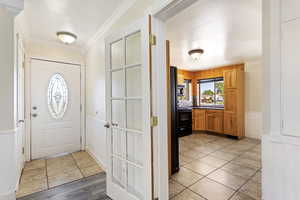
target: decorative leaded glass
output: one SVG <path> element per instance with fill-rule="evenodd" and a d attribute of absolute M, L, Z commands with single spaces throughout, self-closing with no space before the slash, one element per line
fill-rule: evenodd
<path fill-rule="evenodd" d="M 66 82 L 63 77 L 59 74 L 54 74 L 50 79 L 48 87 L 48 108 L 51 115 L 54 119 L 62 119 L 67 109 L 68 103 L 68 88 Z"/>

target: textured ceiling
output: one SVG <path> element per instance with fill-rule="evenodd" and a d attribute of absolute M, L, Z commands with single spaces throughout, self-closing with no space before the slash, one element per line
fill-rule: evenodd
<path fill-rule="evenodd" d="M 261 14 L 261 0 L 198 0 L 197 2 L 167 21 L 167 38 L 171 44 L 171 64 L 183 69 L 194 70 L 205 69 L 218 66 L 243 62 L 260 57 L 262 53 L 261 34 L 261 27 L 262 23 Z M 199 61 L 193 61 L 188 54 L 188 51 L 194 48 L 202 48 L 205 52 Z"/>

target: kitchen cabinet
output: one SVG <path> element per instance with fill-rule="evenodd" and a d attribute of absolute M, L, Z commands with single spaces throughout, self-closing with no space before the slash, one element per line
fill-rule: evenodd
<path fill-rule="evenodd" d="M 224 87 L 227 88 L 237 88 L 237 70 L 227 70 L 229 71 L 225 71 L 224 74 Z"/>
<path fill-rule="evenodd" d="M 195 72 L 194 77 L 194 88 L 199 86 L 195 84 L 198 80 L 210 78 L 224 77 L 224 110 L 213 109 L 207 108 L 197 108 L 193 109 L 193 130 L 200 131 L 208 131 L 234 136 L 238 138 L 244 137 L 245 133 L 245 111 L 244 107 L 245 101 L 245 89 L 244 78 L 245 74 L 244 69 L 244 64 L 239 65 L 226 67 L 208 70 L 204 70 Z"/>
<path fill-rule="evenodd" d="M 244 95 L 245 90 L 244 81 L 244 71 L 240 70 L 229 70 L 224 72 L 224 133 L 231 135 L 236 136 L 240 138 L 244 137 L 245 133 L 244 128 L 245 130 L 245 111 L 244 107 L 245 101 Z"/>
<path fill-rule="evenodd" d="M 224 108 L 226 111 L 235 113 L 237 110 L 237 102 L 238 98 L 237 96 L 238 94 L 236 89 L 225 89 L 224 94 Z"/>
<path fill-rule="evenodd" d="M 201 131 L 206 130 L 206 110 L 198 109 L 193 109 L 193 130 L 196 130 Z"/>
<path fill-rule="evenodd" d="M 223 111 L 221 110 L 208 110 L 206 116 L 206 130 L 209 131 L 219 133 L 223 133 L 224 130 L 223 125 Z"/>
<path fill-rule="evenodd" d="M 237 120 L 236 115 L 235 113 L 227 112 L 225 110 L 224 115 L 224 133 L 229 135 L 236 136 L 237 136 Z"/>

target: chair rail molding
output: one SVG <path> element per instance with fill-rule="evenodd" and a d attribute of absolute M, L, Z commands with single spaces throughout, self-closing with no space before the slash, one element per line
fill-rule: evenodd
<path fill-rule="evenodd" d="M 12 12 L 17 15 L 18 14 L 24 9 L 24 0 L 0 0 L 0 6 L 2 6 L 6 8 L 8 10 Z"/>
<path fill-rule="evenodd" d="M 6 135 L 15 134 L 17 132 L 18 128 L 14 128 L 16 129 L 2 130 L 0 130 L 0 135 Z"/>

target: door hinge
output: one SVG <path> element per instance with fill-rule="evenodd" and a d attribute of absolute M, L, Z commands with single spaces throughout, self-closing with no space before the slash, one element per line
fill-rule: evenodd
<path fill-rule="evenodd" d="M 25 154 L 25 149 L 26 148 L 22 147 L 22 154 Z"/>
<path fill-rule="evenodd" d="M 158 124 L 158 117 L 156 116 L 152 116 L 151 119 L 151 127 L 156 127 Z"/>
<path fill-rule="evenodd" d="M 156 36 L 153 34 L 151 34 L 150 37 L 150 44 L 153 46 L 157 45 L 156 44 Z"/>
<path fill-rule="evenodd" d="M 281 129 L 284 129 L 284 120 L 281 120 Z"/>
<path fill-rule="evenodd" d="M 80 136 L 80 144 L 82 144 L 82 136 Z"/>
<path fill-rule="evenodd" d="M 82 103 L 80 106 L 80 112 L 82 112 Z"/>
<path fill-rule="evenodd" d="M 25 68 L 25 61 L 23 61 L 22 66 L 22 68 L 26 69 Z"/>

